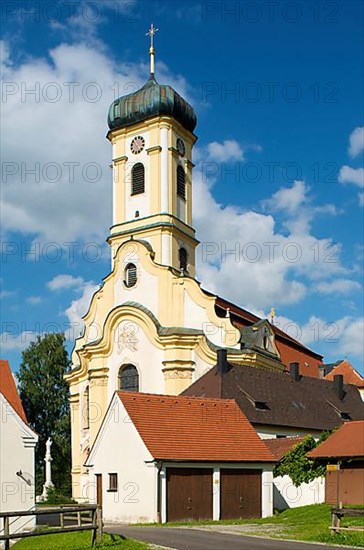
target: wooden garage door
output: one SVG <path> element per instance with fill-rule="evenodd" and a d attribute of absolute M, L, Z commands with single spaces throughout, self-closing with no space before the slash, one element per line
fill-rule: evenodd
<path fill-rule="evenodd" d="M 212 493 L 212 469 L 167 468 L 167 521 L 174 521 L 196 519 L 212 519 L 213 510 Z"/>
<path fill-rule="evenodd" d="M 261 470 L 222 469 L 220 475 L 221 490 L 220 497 L 220 513 L 221 519 L 227 519 L 248 518 L 261 517 Z"/>

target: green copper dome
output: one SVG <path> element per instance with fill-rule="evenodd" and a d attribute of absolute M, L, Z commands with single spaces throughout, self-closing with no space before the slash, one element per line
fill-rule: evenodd
<path fill-rule="evenodd" d="M 179 122 L 187 129 L 192 132 L 195 128 L 197 121 L 193 108 L 169 85 L 159 85 L 152 74 L 146 84 L 136 92 L 119 98 L 112 103 L 109 110 L 108 119 L 108 123 L 110 130 L 124 127 L 144 120 L 154 116 L 161 116 L 165 115 L 174 117 Z"/>

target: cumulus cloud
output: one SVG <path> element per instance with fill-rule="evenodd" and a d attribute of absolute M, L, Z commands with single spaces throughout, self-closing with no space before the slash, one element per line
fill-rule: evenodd
<path fill-rule="evenodd" d="M 277 316 L 274 321 L 279 328 L 307 346 L 316 349 L 320 347 L 321 353 L 325 355 L 326 361 L 333 360 L 343 357 L 347 357 L 362 368 L 362 361 L 364 353 L 364 341 L 363 337 L 364 329 L 364 318 L 347 316 L 338 319 L 328 320 L 312 315 L 306 323 L 300 324 L 289 318 L 282 316 Z"/>
<path fill-rule="evenodd" d="M 5 332 L 1 333 L 0 337 L 1 341 L 1 347 L 3 351 L 22 351 L 28 347 L 30 343 L 36 341 L 37 337 L 37 333 L 30 331 L 23 331 L 22 333 L 16 334 L 9 332 Z"/>
<path fill-rule="evenodd" d="M 198 250 L 197 266 L 199 279 L 203 282 L 204 287 L 254 311 L 274 306 L 298 303 L 308 294 L 314 281 L 318 280 L 323 281 L 329 277 L 347 273 L 340 261 L 340 247 L 329 238 L 318 238 L 311 232 L 310 221 L 318 214 L 337 214 L 336 210 L 328 205 L 313 207 L 307 186 L 302 182 L 296 182 L 291 186 L 282 188 L 263 204 L 264 212 L 245 210 L 232 205 L 223 206 L 217 203 L 212 194 L 212 184 L 204 176 L 201 171 L 196 171 L 194 177 L 194 221 L 201 244 Z M 278 229 L 273 212 L 278 212 L 283 219 L 284 233 Z"/>
<path fill-rule="evenodd" d="M 67 338 L 72 341 L 82 333 L 84 327 L 84 323 L 82 317 L 87 313 L 93 294 L 99 289 L 99 285 L 97 285 L 93 282 L 89 281 L 90 282 L 84 282 L 81 291 L 81 296 L 71 302 L 71 305 L 66 309 L 65 314 L 67 316 L 70 326 L 69 330 L 65 333 Z"/>
<path fill-rule="evenodd" d="M 333 294 L 331 293 L 345 294 L 362 289 L 361 288 L 361 284 L 359 282 L 348 279 L 338 279 L 328 282 L 320 282 L 315 286 L 315 290 L 324 294 Z"/>
<path fill-rule="evenodd" d="M 350 157 L 354 158 L 360 154 L 364 149 L 364 127 L 358 127 L 354 129 L 349 138 L 349 147 L 348 152 L 350 156 Z"/>
<path fill-rule="evenodd" d="M 240 161 L 244 160 L 244 154 L 243 150 L 240 145 L 236 140 L 225 140 L 222 142 L 216 142 L 218 141 L 210 142 L 206 147 L 208 155 L 208 159 L 218 162 Z"/>
<path fill-rule="evenodd" d="M 3 231 L 14 231 L 29 235 L 42 242 L 55 242 L 61 245 L 68 242 L 103 242 L 111 222 L 111 189 L 112 175 L 109 166 L 112 153 L 110 144 L 105 138 L 107 127 L 107 110 L 115 98 L 138 89 L 148 78 L 148 63 L 125 64 L 116 60 L 96 43 L 63 43 L 52 49 L 42 58 L 29 57 L 19 65 L 12 64 L 12 51 L 8 44 L 3 42 L 2 47 L 5 54 L 1 69 L 3 84 L 2 121 L 3 180 L 1 202 Z M 190 95 L 184 77 L 172 75 L 164 64 L 160 63 L 158 69 L 162 80 L 168 81 L 185 97 Z M 23 130 L 19 147 L 19 128 Z"/>
<path fill-rule="evenodd" d="M 349 166 L 345 165 L 340 168 L 339 175 L 339 182 L 344 183 L 351 183 L 360 187 L 364 187 L 364 168 L 353 168 Z"/>
<path fill-rule="evenodd" d="M 67 274 L 62 274 L 55 276 L 52 280 L 47 283 L 47 286 L 50 290 L 55 291 L 73 288 L 74 286 L 79 288 L 83 286 L 84 282 L 83 278 L 79 276 L 77 277 Z"/>

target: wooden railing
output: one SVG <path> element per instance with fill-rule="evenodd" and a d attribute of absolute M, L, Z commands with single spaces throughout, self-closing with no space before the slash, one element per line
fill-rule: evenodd
<path fill-rule="evenodd" d="M 91 544 L 93 547 L 97 539 L 101 542 L 103 533 L 102 512 L 101 506 L 89 504 L 91 505 L 68 505 L 56 507 L 46 507 L 33 510 L 20 511 L 0 512 L 0 519 L 3 519 L 3 534 L 0 534 L 0 541 L 5 541 L 5 550 L 9 550 L 10 546 L 10 540 L 36 536 L 89 530 L 92 531 Z M 27 516 L 37 516 L 50 515 L 55 514 L 59 515 L 59 527 L 45 528 L 40 530 L 38 528 L 28 532 L 18 532 L 10 533 L 10 518 L 17 518 Z M 77 521 L 76 525 L 65 525 L 65 521 Z M 85 512 L 89 512 L 88 517 L 84 517 Z M 86 519 L 87 523 L 82 522 Z"/>
<path fill-rule="evenodd" d="M 364 532 L 364 526 L 341 526 L 341 520 L 344 516 L 351 517 L 364 517 L 364 509 L 354 508 L 339 508 L 335 507 L 331 509 L 332 517 L 332 523 L 330 528 L 332 533 L 339 532 L 340 530 L 353 531 L 359 531 Z"/>

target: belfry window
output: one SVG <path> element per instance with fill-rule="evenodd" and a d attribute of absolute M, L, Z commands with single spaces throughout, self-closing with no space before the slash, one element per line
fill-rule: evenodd
<path fill-rule="evenodd" d="M 186 179 L 185 172 L 182 166 L 180 164 L 177 168 L 177 195 L 185 200 L 186 198 Z"/>
<path fill-rule="evenodd" d="M 135 285 L 137 281 L 137 268 L 135 264 L 130 263 L 126 266 L 125 271 L 125 276 L 124 283 L 126 287 L 130 288 L 134 286 L 136 286 Z"/>
<path fill-rule="evenodd" d="M 185 248 L 181 247 L 179 250 L 179 259 L 180 269 L 187 273 L 188 270 L 188 257 L 187 252 Z"/>
<path fill-rule="evenodd" d="M 145 169 L 143 163 L 136 163 L 133 167 L 131 173 L 132 186 L 131 193 L 133 195 L 144 193 L 145 189 Z"/>
<path fill-rule="evenodd" d="M 138 392 L 139 390 L 139 377 L 138 372 L 135 366 L 131 364 L 127 364 L 120 367 L 118 377 L 118 382 L 119 390 L 123 390 L 127 391 Z"/>

